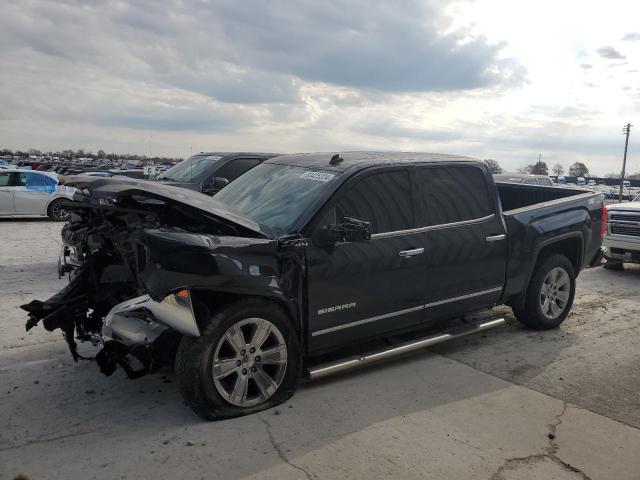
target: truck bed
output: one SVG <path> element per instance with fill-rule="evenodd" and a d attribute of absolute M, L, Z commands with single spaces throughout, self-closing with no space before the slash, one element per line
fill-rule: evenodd
<path fill-rule="evenodd" d="M 552 187 L 511 183 L 506 183 L 496 182 L 503 211 L 508 212 L 508 211 L 537 206 L 541 204 L 556 200 L 593 192 L 586 190 L 574 188 Z"/>
<path fill-rule="evenodd" d="M 603 198 L 601 194 L 587 190 L 506 183 L 496 183 L 503 212 L 503 217 L 508 235 L 508 259 L 506 277 L 505 297 L 509 298 L 524 291 L 533 271 L 538 252 L 552 242 L 564 241 L 560 251 L 573 261 L 577 276 L 581 269 L 592 264 L 600 248 L 600 227 L 602 219 Z"/>

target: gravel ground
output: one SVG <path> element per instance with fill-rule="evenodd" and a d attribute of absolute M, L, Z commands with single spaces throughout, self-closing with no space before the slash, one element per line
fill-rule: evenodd
<path fill-rule="evenodd" d="M 136 380 L 127 380 L 122 372 L 104 378 L 90 362 L 72 363 L 60 334 L 37 329 L 24 333 L 25 316 L 18 306 L 35 298 L 45 298 L 65 285 L 55 274 L 61 225 L 44 220 L 0 220 L 0 290 L 2 294 L 0 329 L 0 478 L 14 479 L 20 473 L 31 479 L 189 478 L 332 479 L 340 478 L 529 479 L 640 479 L 640 267 L 631 266 L 621 273 L 597 268 L 583 272 L 578 280 L 578 292 L 572 314 L 557 332 L 532 332 L 521 327 L 503 307 L 494 313 L 508 316 L 508 325 L 483 334 L 454 341 L 398 360 L 322 381 L 304 384 L 290 401 L 276 409 L 238 419 L 211 423 L 202 421 L 183 405 L 170 370 Z"/>

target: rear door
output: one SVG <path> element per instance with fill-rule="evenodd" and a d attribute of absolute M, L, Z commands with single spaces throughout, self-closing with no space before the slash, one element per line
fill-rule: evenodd
<path fill-rule="evenodd" d="M 456 165 L 431 165 L 418 167 L 419 196 L 423 214 L 422 223 L 426 228 L 425 309 L 425 318 L 429 320 L 465 313 L 471 310 L 493 305 L 500 297 L 504 283 L 507 253 L 506 230 L 498 207 L 495 188 L 483 169 L 473 164 Z"/>
<path fill-rule="evenodd" d="M 10 172 L 4 172 L 0 171 L 0 215 L 10 215 L 14 213 L 13 199 L 14 191 L 11 180 L 13 174 Z"/>
<path fill-rule="evenodd" d="M 348 342 L 406 327 L 420 322 L 422 318 L 423 300 L 422 279 L 425 266 L 424 257 L 424 234 L 413 229 L 415 225 L 409 168 L 389 168 L 360 174 L 343 185 L 320 214 L 316 227 L 339 224 L 344 217 L 356 217 L 370 222 L 372 234 L 371 241 L 362 243 L 340 243 L 330 247 L 317 247 L 311 239 L 307 248 L 309 350 L 329 349 Z"/>

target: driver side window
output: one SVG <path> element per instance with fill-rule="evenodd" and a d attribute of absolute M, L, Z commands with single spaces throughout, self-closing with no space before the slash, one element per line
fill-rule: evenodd
<path fill-rule="evenodd" d="M 375 173 L 349 183 L 343 187 L 342 191 L 333 205 L 324 215 L 320 225 L 333 225 L 342 223 L 345 217 L 353 217 L 370 222 L 371 234 L 405 230 L 413 228 L 413 212 L 409 174 L 406 170 L 395 170 L 386 172 Z"/>

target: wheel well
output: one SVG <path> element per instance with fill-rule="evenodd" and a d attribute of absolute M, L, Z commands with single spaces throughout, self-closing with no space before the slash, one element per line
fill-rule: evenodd
<path fill-rule="evenodd" d="M 550 244 L 543 247 L 538 253 L 534 270 L 543 261 L 550 256 L 556 254 L 560 254 L 566 256 L 573 265 L 576 277 L 578 275 L 582 263 L 583 255 L 582 248 L 582 243 L 579 237 L 570 237 Z"/>
<path fill-rule="evenodd" d="M 202 329 L 204 324 L 215 310 L 219 310 L 231 304 L 239 301 L 253 298 L 269 302 L 281 307 L 289 318 L 297 333 L 301 342 L 303 340 L 301 334 L 302 329 L 300 322 L 295 319 L 290 305 L 279 299 L 271 297 L 240 294 L 225 292 L 218 292 L 206 290 L 193 290 L 193 304 L 194 312 L 199 328 Z"/>
<path fill-rule="evenodd" d="M 46 209 L 46 213 L 47 215 L 51 215 L 51 208 L 52 206 L 55 202 L 60 200 L 60 198 L 55 198 L 48 203 Z"/>

